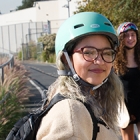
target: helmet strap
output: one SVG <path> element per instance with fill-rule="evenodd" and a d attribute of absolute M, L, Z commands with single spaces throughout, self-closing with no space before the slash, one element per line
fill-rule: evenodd
<path fill-rule="evenodd" d="M 103 85 L 103 84 L 107 82 L 108 78 L 106 78 L 102 83 L 98 85 L 93 87 L 92 90 L 94 90 L 98 88 Z"/>
<path fill-rule="evenodd" d="M 72 76 L 75 81 L 79 81 L 80 79 L 78 75 L 76 73 L 71 62 L 68 54 L 66 50 L 65 48 L 63 51 L 66 59 L 70 68 L 71 71 L 61 70 L 57 70 L 59 76 L 60 75 L 63 76 L 61 75 L 66 76 Z"/>
<path fill-rule="evenodd" d="M 92 88 L 92 90 L 94 90 L 98 88 L 104 84 L 108 79 L 107 77 L 101 84 L 100 84 L 96 86 L 93 85 L 85 81 L 79 77 L 75 71 L 71 62 L 68 54 L 66 50 L 64 48 L 64 52 L 63 50 L 66 59 L 70 68 L 71 71 L 63 70 L 57 70 L 58 75 L 63 76 L 72 76 L 75 81 L 80 85 L 82 85 L 87 86 Z"/>

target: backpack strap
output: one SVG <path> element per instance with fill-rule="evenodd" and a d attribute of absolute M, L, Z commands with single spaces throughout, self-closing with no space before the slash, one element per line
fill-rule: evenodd
<path fill-rule="evenodd" d="M 99 126 L 97 125 L 98 121 L 93 112 L 89 104 L 85 103 L 84 104 L 85 106 L 89 112 L 93 122 L 93 136 L 92 140 L 96 140 L 97 136 L 97 134 L 99 131 Z M 56 93 L 56 97 L 55 95 L 53 99 L 52 97 L 52 99 L 47 107 L 48 108 L 43 109 L 45 110 L 43 111 L 41 116 L 44 116 L 46 113 L 47 112 L 50 110 L 53 105 L 62 100 L 68 98 L 66 97 L 65 97 L 59 93 L 57 95 Z"/>
<path fill-rule="evenodd" d="M 92 119 L 93 125 L 93 135 L 92 140 L 96 140 L 98 132 L 100 131 L 100 126 L 99 128 L 98 124 L 101 124 L 104 125 L 108 130 L 109 128 L 107 125 L 102 119 L 98 118 L 95 117 L 94 113 L 91 108 L 89 104 L 85 103 L 84 104 L 89 112 Z"/>
<path fill-rule="evenodd" d="M 99 131 L 99 126 L 97 125 L 98 123 L 98 121 L 93 112 L 89 104 L 85 103 L 84 104 L 85 106 L 89 112 L 92 119 L 93 125 L 93 135 L 92 140 L 96 140 L 97 136 L 97 134 Z"/>
<path fill-rule="evenodd" d="M 99 120 L 95 117 L 94 113 L 91 108 L 89 104 L 81 102 L 85 105 L 85 106 L 89 112 L 92 119 L 93 125 L 93 135 L 92 140 L 96 140 L 97 136 L 98 131 L 99 133 L 99 128 L 98 123 L 102 124 L 103 125 L 107 128 L 109 129 L 105 123 L 104 121 L 100 120 Z M 52 99 L 48 105 L 44 110 L 41 115 L 42 117 L 51 109 L 53 105 L 60 101 L 68 98 L 69 97 L 65 97 L 59 93 L 55 95 Z M 78 99 L 77 101 L 79 101 Z"/>
<path fill-rule="evenodd" d="M 55 95 L 52 99 L 48 105 L 41 114 L 42 117 L 51 109 L 53 105 L 54 105 L 58 102 L 67 98 L 68 97 L 65 97 L 59 93 Z"/>

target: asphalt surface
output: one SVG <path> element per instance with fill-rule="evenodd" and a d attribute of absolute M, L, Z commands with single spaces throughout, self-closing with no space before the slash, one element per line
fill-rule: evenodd
<path fill-rule="evenodd" d="M 43 101 L 46 96 L 46 92 L 49 86 L 55 81 L 58 76 L 56 66 L 54 64 L 40 63 L 28 61 L 24 62 L 23 63 L 23 64 L 29 72 L 30 73 L 29 78 L 29 82 L 27 83 L 29 87 L 30 91 L 29 96 L 28 94 L 28 99 L 25 106 L 26 106 L 27 112 L 31 112 L 41 107 L 41 105 Z M 138 140 L 137 135 L 137 130 L 135 125 L 135 140 Z M 122 138 L 119 139 L 122 140 Z"/>
<path fill-rule="evenodd" d="M 54 64 L 40 63 L 30 62 L 30 61 L 28 62 L 24 62 L 22 63 L 26 68 L 29 73 L 29 80 L 27 84 L 29 88 L 28 100 L 26 100 L 25 104 L 26 110 L 27 112 L 31 112 L 39 108 L 43 102 L 43 101 L 46 97 L 46 92 L 48 89 L 48 88 L 56 79 L 58 77 L 56 68 Z"/>

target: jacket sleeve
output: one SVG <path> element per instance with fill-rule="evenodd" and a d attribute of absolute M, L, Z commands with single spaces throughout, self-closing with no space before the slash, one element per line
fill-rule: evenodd
<path fill-rule="evenodd" d="M 118 118 L 118 126 L 121 128 L 126 128 L 128 125 L 130 121 L 130 119 L 128 111 L 124 102 L 123 101 L 121 108 L 119 105 L 118 112 L 120 112 Z"/>
<path fill-rule="evenodd" d="M 59 102 L 53 106 L 46 116 L 43 117 L 41 124 L 36 137 L 36 140 L 59 140 L 57 139 L 66 140 L 92 140 L 92 136 L 93 128 L 92 120 L 88 111 L 84 105 L 80 102 L 75 100 L 70 99 L 66 99 L 64 100 Z"/>

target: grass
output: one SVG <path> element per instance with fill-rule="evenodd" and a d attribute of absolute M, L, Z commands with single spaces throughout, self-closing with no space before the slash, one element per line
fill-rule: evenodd
<path fill-rule="evenodd" d="M 16 60 L 15 63 L 14 67 L 9 69 L 8 66 L 4 67 L 4 83 L 0 82 L 0 137 L 1 135 L 0 140 L 5 140 L 6 137 L 9 132 L 17 120 L 23 116 L 22 110 L 24 109 L 24 105 L 23 103 L 26 96 L 29 91 L 27 85 L 26 87 L 28 73 L 25 68 L 21 63 Z"/>

